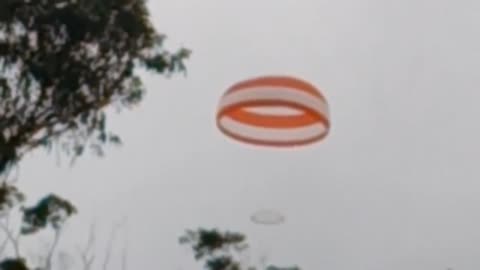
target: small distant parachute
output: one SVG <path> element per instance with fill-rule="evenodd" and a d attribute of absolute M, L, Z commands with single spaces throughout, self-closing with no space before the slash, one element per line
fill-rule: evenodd
<path fill-rule="evenodd" d="M 255 212 L 251 217 L 251 221 L 257 224 L 268 225 L 274 225 L 281 224 L 285 222 L 285 218 L 283 215 L 276 211 L 272 210 L 262 210 Z"/>
<path fill-rule="evenodd" d="M 328 135 L 330 127 L 329 107 L 327 101 L 317 88 L 307 82 L 297 78 L 286 76 L 264 76 L 242 81 L 230 87 L 222 97 L 219 103 L 216 118 L 217 126 L 226 136 L 245 143 L 263 146 L 287 147 L 310 144 L 321 140 Z"/>

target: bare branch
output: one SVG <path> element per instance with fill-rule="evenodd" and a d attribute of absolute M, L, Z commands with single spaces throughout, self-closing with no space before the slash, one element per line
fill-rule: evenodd
<path fill-rule="evenodd" d="M 7 234 L 6 237 L 0 246 L 0 255 L 3 255 L 5 251 L 7 244 L 8 246 L 9 238 Z M 9 227 L 10 221 L 10 213 L 8 213 L 5 218 L 5 223 L 7 228 Z"/>
<path fill-rule="evenodd" d="M 121 270 L 127 270 L 127 264 L 128 250 L 128 246 L 126 243 L 122 250 L 122 255 Z"/>
<path fill-rule="evenodd" d="M 105 259 L 103 265 L 103 270 L 107 270 L 108 269 L 108 265 L 110 261 L 112 251 L 115 238 L 116 232 L 121 228 L 125 221 L 125 219 L 124 219 L 112 227 L 112 229 L 110 232 L 109 240 L 108 241 Z"/>
<path fill-rule="evenodd" d="M 86 246 L 84 250 L 82 250 L 78 248 L 81 258 L 83 265 L 83 270 L 90 270 L 95 258 L 95 256 L 93 253 L 90 257 L 88 254 L 92 249 L 94 247 L 95 239 L 95 225 L 93 222 L 90 227 L 89 234 L 89 235 Z"/>
<path fill-rule="evenodd" d="M 18 181 L 19 175 L 19 164 L 17 163 L 12 163 L 12 166 L 7 167 L 5 171 L 1 176 L 0 174 L 1 182 L 1 183 L 8 184 L 14 184 Z M 11 179 L 10 177 L 13 170 L 15 170 L 15 174 Z"/>
<path fill-rule="evenodd" d="M 46 259 L 46 264 L 45 268 L 48 270 L 51 270 L 52 268 L 52 259 L 55 249 L 58 244 L 61 234 L 61 229 L 56 229 L 58 230 L 55 230 L 54 240 L 52 244 Z"/>
<path fill-rule="evenodd" d="M 126 228 L 127 232 L 125 234 L 125 239 L 124 246 L 122 250 L 122 255 L 121 270 L 127 270 L 128 266 L 127 262 L 128 254 L 129 239 L 128 236 L 129 236 L 128 231 L 128 223 Z"/>
<path fill-rule="evenodd" d="M 20 257 L 19 244 L 18 245 L 19 240 L 20 234 L 19 234 L 15 237 L 12 231 L 10 230 L 8 222 L 7 224 L 0 222 L 0 229 L 2 229 L 7 236 L 7 239 L 9 239 L 14 249 L 15 255 L 16 257 Z"/>
<path fill-rule="evenodd" d="M 73 119 L 77 117 L 82 113 L 89 110 L 101 110 L 105 107 L 115 102 L 116 101 L 112 99 L 116 89 L 123 83 L 123 78 L 118 78 L 120 79 L 115 80 L 112 86 L 107 90 L 107 94 L 105 98 L 97 100 L 92 103 L 85 105 L 76 109 L 71 115 L 70 119 Z M 40 145 L 43 138 L 39 140 L 29 141 L 28 140 L 33 137 L 42 130 L 50 126 L 56 125 L 51 123 L 46 122 L 33 127 L 29 127 L 29 130 L 24 132 L 25 134 L 29 133 L 29 136 L 26 136 L 27 140 L 21 142 L 26 148 L 19 155 L 19 159 L 26 154 Z M 53 138 L 57 138 L 63 134 L 71 128 L 68 127 L 57 131 L 55 133 L 46 135 L 46 137 Z M 49 113 L 49 109 L 40 114 L 39 118 L 40 118 Z"/>
<path fill-rule="evenodd" d="M 0 246 L 0 256 L 4 254 L 6 247 L 8 243 L 9 239 L 7 236 L 3 241 Z"/>

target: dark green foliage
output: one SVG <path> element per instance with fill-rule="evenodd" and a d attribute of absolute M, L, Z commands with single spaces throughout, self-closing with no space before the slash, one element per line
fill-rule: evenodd
<path fill-rule="evenodd" d="M 52 245 L 46 258 L 46 265 L 33 269 L 40 270 L 50 270 L 51 262 L 54 250 L 58 242 L 61 230 L 64 224 L 73 214 L 77 213 L 76 208 L 68 201 L 54 194 L 50 194 L 40 199 L 34 206 L 28 207 L 20 207 L 20 214 L 22 214 L 22 222 L 19 236 L 15 230 L 11 230 L 8 225 L 8 218 L 13 213 L 12 209 L 16 206 L 22 206 L 25 196 L 16 187 L 3 183 L 0 187 L 0 206 L 2 214 L 0 222 L 2 223 L 0 227 L 6 235 L 8 240 L 13 247 L 15 254 L 15 258 L 4 258 L 0 263 L 0 270 L 9 269 L 27 269 L 24 261 L 21 256 L 18 241 L 20 236 L 31 235 L 49 227 L 55 231 L 55 237 Z M 4 256 L 3 252 L 8 242 L 3 242 L 1 249 L 2 257 Z"/>
<path fill-rule="evenodd" d="M 241 251 L 248 247 L 245 242 L 246 238 L 243 234 L 230 232 L 221 232 L 215 229 L 209 230 L 200 228 L 196 231 L 190 230 L 186 231 L 185 235 L 181 236 L 179 240 L 181 244 L 187 244 L 191 245 L 194 252 L 195 259 L 198 260 L 206 258 L 205 263 L 205 268 L 212 270 L 239 270 L 240 266 L 239 262 L 235 261 L 231 253 L 232 249 L 236 251 Z M 225 254 L 219 254 L 219 252 L 223 252 Z"/>
<path fill-rule="evenodd" d="M 208 259 L 206 263 L 206 267 L 211 270 L 240 270 L 240 264 L 237 262 L 233 260 L 231 256 L 221 256 L 209 259 Z"/>
<path fill-rule="evenodd" d="M 0 212 L 1 214 L 5 214 L 11 209 L 18 204 L 23 202 L 25 199 L 25 195 L 21 192 L 14 186 L 8 184 L 4 182 L 4 183 L 0 184 Z"/>
<path fill-rule="evenodd" d="M 241 252 L 245 250 L 248 246 L 246 242 L 246 236 L 240 233 L 225 232 L 221 232 L 216 229 L 209 230 L 201 228 L 195 231 L 191 230 L 187 230 L 185 234 L 179 238 L 180 244 L 187 244 L 191 246 L 196 260 L 204 259 L 206 269 L 211 270 L 239 270 L 241 269 L 256 270 L 258 267 L 242 265 L 239 261 L 235 260 L 234 251 Z M 270 264 L 266 269 L 269 270 L 300 270 L 300 268 L 296 266 L 290 267 L 278 267 Z"/>
<path fill-rule="evenodd" d="M 224 251 L 229 250 L 232 248 L 239 250 L 246 248 L 245 240 L 246 240 L 245 236 L 239 233 L 225 232 L 221 232 L 215 229 L 209 230 L 200 228 L 197 231 L 187 230 L 185 235 L 180 238 L 180 243 L 185 244 L 190 244 L 195 254 L 195 259 L 202 259 L 206 255 L 213 255 L 217 251 Z"/>
<path fill-rule="evenodd" d="M 29 270 L 24 259 L 20 258 L 14 258 L 16 259 L 11 258 L 7 258 L 0 262 L 0 270 Z"/>
<path fill-rule="evenodd" d="M 159 74 L 169 75 L 185 70 L 184 61 L 190 54 L 185 48 L 173 53 L 165 50 L 163 45 L 165 37 L 157 32 L 151 24 L 145 0 L 0 0 L 0 174 L 8 175 L 9 170 L 28 152 L 39 147 L 44 147 L 49 150 L 54 146 L 59 147 L 73 159 L 90 150 L 99 155 L 103 155 L 105 144 L 121 144 L 121 138 L 107 129 L 107 117 L 104 111 L 106 106 L 116 105 L 120 108 L 129 108 L 142 101 L 145 90 L 138 72 L 140 68 Z M 53 228 L 57 238 L 63 223 L 77 211 L 69 201 L 52 194 L 43 198 L 34 206 L 22 209 L 23 216 L 21 234 L 29 235 L 49 227 Z M 9 213 L 12 208 L 24 201 L 24 195 L 14 187 L 4 184 L 0 188 L 0 211 Z M 28 270 L 22 259 L 4 259 L 0 264 L 0 270 Z M 6 226 L 4 229 L 19 258 L 17 238 Z"/>
<path fill-rule="evenodd" d="M 0 0 L 0 173 L 5 171 L 8 166 L 16 163 L 23 154 L 39 146 L 50 148 L 55 141 L 66 153 L 74 157 L 83 154 L 88 142 L 89 148 L 98 154 L 103 154 L 102 146 L 109 142 L 119 143 L 121 139 L 106 129 L 106 116 L 102 109 L 106 106 L 115 103 L 123 107 L 129 107 L 141 101 L 145 91 L 141 80 L 136 71 L 139 66 L 163 75 L 185 70 L 183 61 L 190 54 L 184 48 L 175 53 L 170 53 L 163 48 L 164 36 L 158 34 L 149 21 L 149 14 L 144 0 Z"/>
<path fill-rule="evenodd" d="M 21 231 L 22 234 L 31 234 L 36 232 L 41 229 L 45 229 L 49 224 L 53 229 L 58 230 L 61 226 L 69 217 L 77 212 L 76 208 L 68 201 L 52 194 L 50 194 L 42 199 L 34 206 L 23 210 L 23 220 Z"/>

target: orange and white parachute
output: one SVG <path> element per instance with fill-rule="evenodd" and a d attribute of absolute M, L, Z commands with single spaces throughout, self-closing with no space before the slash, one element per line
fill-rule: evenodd
<path fill-rule="evenodd" d="M 330 126 L 329 107 L 325 98 L 316 87 L 305 81 L 293 77 L 283 76 L 264 76 L 242 81 L 230 87 L 220 100 L 216 118 L 218 129 L 227 136 L 239 141 L 256 145 L 285 147 L 310 144 L 322 140 L 329 132 Z"/>

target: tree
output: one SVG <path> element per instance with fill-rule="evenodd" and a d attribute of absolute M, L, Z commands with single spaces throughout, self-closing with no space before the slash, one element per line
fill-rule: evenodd
<path fill-rule="evenodd" d="M 159 74 L 170 74 L 185 70 L 184 61 L 189 55 L 189 51 L 183 48 L 173 54 L 163 48 L 165 36 L 158 33 L 150 22 L 148 10 L 144 0 L 1 0 L 0 6 L 0 173 L 3 173 L 16 164 L 28 152 L 40 146 L 51 148 L 53 144 L 60 146 L 65 153 L 73 158 L 82 155 L 87 147 L 99 155 L 103 154 L 102 146 L 108 143 L 120 143 L 120 138 L 106 129 L 106 116 L 103 110 L 107 105 L 117 104 L 121 109 L 141 102 L 145 90 L 137 71 L 139 67 Z"/>
<path fill-rule="evenodd" d="M 76 208 L 67 200 L 53 194 L 50 194 L 44 197 L 35 205 L 28 207 L 23 206 L 25 195 L 19 191 L 16 187 L 3 183 L 0 187 L 0 209 L 2 209 L 3 218 L 0 222 L 0 226 L 6 236 L 5 242 L 2 245 L 2 249 L 0 255 L 5 258 L 0 263 L 0 269 L 5 270 L 28 269 L 26 260 L 21 253 L 18 240 L 20 236 L 26 237 L 48 228 L 54 230 L 54 240 L 46 255 L 45 261 L 45 265 L 41 265 L 39 269 L 43 269 L 48 270 L 52 269 L 51 263 L 53 255 L 62 231 L 63 226 L 68 219 L 70 217 L 77 212 Z M 9 219 L 17 210 L 21 213 L 21 225 L 19 230 L 10 229 Z M 7 257 L 4 253 L 6 247 L 9 242 L 13 247 L 14 253 L 14 257 Z"/>
<path fill-rule="evenodd" d="M 34 205 L 28 207 L 24 206 L 24 195 L 15 188 L 4 184 L 0 189 L 1 196 L 11 198 L 0 204 L 5 209 L 3 218 L 0 222 L 0 226 L 7 237 L 1 245 L 0 254 L 0 270 L 52 270 L 57 269 L 65 270 L 69 269 L 88 270 L 100 269 L 108 270 L 112 260 L 114 246 L 118 246 L 116 239 L 119 229 L 126 225 L 124 219 L 111 227 L 108 236 L 106 248 L 103 256 L 95 253 L 100 251 L 96 247 L 97 242 L 96 235 L 96 226 L 92 225 L 89 231 L 87 242 L 83 247 L 79 246 L 76 247 L 77 252 L 58 252 L 59 239 L 69 218 L 76 214 L 76 208 L 68 201 L 53 194 L 48 195 L 42 198 Z M 20 238 L 32 237 L 44 230 L 52 230 L 54 234 L 53 240 L 42 249 L 37 250 L 34 254 L 25 254 L 25 250 L 21 250 L 19 243 Z M 10 224 L 10 217 L 20 215 L 21 219 L 20 229 L 12 228 Z M 127 245 L 122 248 L 121 263 L 121 269 L 126 270 Z M 7 254 L 6 248 L 9 244 L 13 249 L 13 254 Z"/>
<path fill-rule="evenodd" d="M 235 258 L 233 252 L 240 252 L 249 246 L 245 243 L 246 238 L 243 234 L 228 232 L 221 232 L 216 229 L 209 230 L 201 228 L 195 231 L 193 230 L 187 230 L 185 234 L 178 239 L 181 244 L 187 244 L 191 245 L 196 260 L 204 260 L 205 267 L 210 270 L 240 270 L 240 263 Z"/>
<path fill-rule="evenodd" d="M 77 211 L 68 200 L 54 194 L 47 195 L 34 206 L 22 207 L 25 195 L 9 182 L 9 173 L 27 153 L 42 146 L 49 150 L 53 147 L 58 147 L 73 160 L 89 149 L 99 155 L 103 155 L 103 146 L 109 143 L 117 144 L 121 143 L 120 137 L 107 129 L 107 117 L 104 110 L 107 106 L 116 105 L 120 108 L 128 108 L 142 101 L 145 90 L 138 71 L 142 69 L 158 74 L 169 75 L 185 70 L 184 62 L 190 53 L 186 48 L 171 53 L 163 47 L 165 36 L 157 32 L 150 21 L 148 9 L 144 0 L 0 0 L 0 176 L 4 177 L 0 191 L 0 223 L 6 235 L 6 241 L 0 246 L 3 250 L 9 242 L 13 247 L 15 256 L 3 256 L 0 265 L 1 270 L 28 270 L 27 263 L 20 253 L 17 240 L 19 235 L 28 236 L 48 228 L 55 230 L 55 239 L 42 269 L 50 269 L 52 256 L 64 222 Z M 22 226 L 15 235 L 9 227 L 9 217 L 14 208 L 21 211 Z"/>
<path fill-rule="evenodd" d="M 204 263 L 204 267 L 208 270 L 244 270 L 242 269 L 257 270 L 256 266 L 242 264 L 238 258 L 239 253 L 243 252 L 250 247 L 246 242 L 247 238 L 244 234 L 236 232 L 223 232 L 216 229 L 208 229 L 200 228 L 196 230 L 187 230 L 179 239 L 180 244 L 186 244 L 191 246 L 195 260 L 202 260 Z M 270 270 L 300 270 L 300 268 L 296 266 L 290 267 L 281 267 L 270 265 L 265 269 Z"/>

